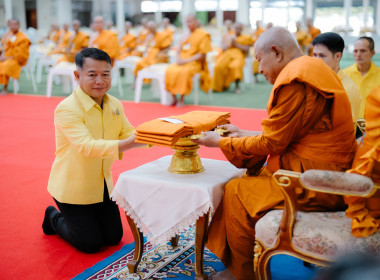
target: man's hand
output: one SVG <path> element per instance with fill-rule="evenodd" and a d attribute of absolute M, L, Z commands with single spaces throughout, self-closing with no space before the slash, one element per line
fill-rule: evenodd
<path fill-rule="evenodd" d="M 200 138 L 192 140 L 194 143 L 208 147 L 219 147 L 219 142 L 222 137 L 217 133 L 212 131 L 208 132 L 201 133 L 205 136 Z"/>

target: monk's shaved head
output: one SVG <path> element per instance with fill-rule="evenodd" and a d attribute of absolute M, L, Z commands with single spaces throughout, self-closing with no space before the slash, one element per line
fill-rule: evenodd
<path fill-rule="evenodd" d="M 283 28 L 279 27 L 274 27 L 262 33 L 257 41 L 254 46 L 255 48 L 256 58 L 259 62 L 259 72 L 263 74 L 270 83 L 273 84 L 284 67 L 292 60 L 303 55 L 294 36 L 287 30 Z"/>
<path fill-rule="evenodd" d="M 265 52 L 270 52 L 273 46 L 276 46 L 280 49 L 286 52 L 292 53 L 293 52 L 302 54 L 298 46 L 296 39 L 289 31 L 284 28 L 280 27 L 274 27 L 269 29 L 260 36 L 255 44 L 255 49 L 259 51 L 259 49 Z"/>

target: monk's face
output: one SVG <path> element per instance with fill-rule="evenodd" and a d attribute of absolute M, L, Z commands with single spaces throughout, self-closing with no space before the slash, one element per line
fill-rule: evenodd
<path fill-rule="evenodd" d="M 93 22 L 92 26 L 94 30 L 99 32 L 103 30 L 104 26 L 104 20 L 101 18 L 95 18 Z"/>
<path fill-rule="evenodd" d="M 321 59 L 330 67 L 336 72 L 339 70 L 339 62 L 342 55 L 342 53 L 338 52 L 334 54 L 324 45 L 320 44 L 316 44 L 313 48 L 313 56 Z"/>
<path fill-rule="evenodd" d="M 192 33 L 197 27 L 198 23 L 196 18 L 192 16 L 190 16 L 186 18 L 186 23 L 188 28 Z"/>
<path fill-rule="evenodd" d="M 354 49 L 353 53 L 355 60 L 357 64 L 368 64 L 370 63 L 372 58 L 375 53 L 375 51 L 373 50 L 371 51 L 369 47 L 369 43 L 368 40 L 364 39 L 360 39 L 362 40 L 357 40 L 354 45 Z"/>
<path fill-rule="evenodd" d="M 17 33 L 19 29 L 19 24 L 16 20 L 12 20 L 8 23 L 10 31 L 14 33 Z"/>
<path fill-rule="evenodd" d="M 107 93 L 111 86 L 111 65 L 104 61 L 91 58 L 85 58 L 83 68 L 76 71 L 74 71 L 75 76 L 81 89 L 95 101 L 99 104 L 101 104 L 104 95 Z"/>
<path fill-rule="evenodd" d="M 271 51 L 265 51 L 261 49 L 256 49 L 256 54 L 255 56 L 259 63 L 259 73 L 263 74 L 268 81 L 272 84 L 274 84 L 274 83 L 277 78 L 283 67 L 280 60 L 279 61 L 278 54 L 275 53 L 277 52 Z"/>
<path fill-rule="evenodd" d="M 80 26 L 79 22 L 75 22 L 77 21 L 73 22 L 73 25 L 72 23 L 74 31 L 77 32 L 79 31 L 80 27 Z"/>

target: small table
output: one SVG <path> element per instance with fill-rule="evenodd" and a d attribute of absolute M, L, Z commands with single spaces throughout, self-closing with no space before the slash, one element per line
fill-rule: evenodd
<path fill-rule="evenodd" d="M 208 279 L 203 270 L 203 257 L 204 247 L 207 236 L 209 214 L 213 215 L 223 196 L 225 184 L 232 179 L 240 177 L 245 173 L 245 169 L 238 169 L 226 161 L 207 159 L 202 159 L 202 163 L 205 169 L 203 173 L 189 174 L 175 174 L 168 171 L 172 156 L 167 156 L 141 166 L 135 169 L 124 172 L 120 175 L 111 196 L 114 201 L 124 209 L 135 240 L 135 248 L 134 259 L 128 264 L 129 272 L 135 273 L 142 256 L 143 246 L 143 236 L 146 236 L 148 240 L 155 244 L 166 243 L 169 239 L 173 246 L 177 246 L 178 234 L 190 225 L 196 220 L 195 249 L 195 279 Z"/>

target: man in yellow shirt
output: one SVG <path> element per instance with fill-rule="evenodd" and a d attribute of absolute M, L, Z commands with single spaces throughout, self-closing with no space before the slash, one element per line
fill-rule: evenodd
<path fill-rule="evenodd" d="M 339 64 L 342 57 L 343 52 L 344 48 L 344 41 L 342 37 L 338 34 L 333 32 L 327 32 L 319 35 L 312 41 L 313 49 L 313 56 L 321 59 L 336 72 L 343 85 L 344 88 L 348 96 L 351 106 L 353 121 L 356 122 L 359 117 L 359 113 L 361 101 L 361 97 L 358 89 L 355 84 L 341 69 Z"/>
<path fill-rule="evenodd" d="M 380 85 L 380 67 L 376 66 L 371 60 L 375 53 L 374 46 L 374 40 L 370 37 L 361 37 L 356 40 L 354 47 L 354 57 L 356 62 L 352 65 L 348 67 L 343 70 L 346 75 L 352 79 L 358 88 L 362 98 L 359 115 L 359 118 L 364 118 L 364 114 L 366 101 L 368 95 L 372 90 Z"/>
<path fill-rule="evenodd" d="M 111 84 L 111 60 L 107 53 L 95 48 L 87 48 L 78 53 L 75 59 L 77 69 L 74 73 L 79 85 L 77 89 L 57 106 L 54 117 L 56 140 L 56 157 L 52 167 L 47 189 L 54 199 L 60 211 L 52 206 L 47 207 L 42 225 L 43 231 L 46 235 L 58 234 L 76 248 L 84 252 L 90 253 L 97 252 L 104 245 L 113 245 L 119 243 L 123 233 L 119 210 L 116 204 L 111 200 L 109 196 L 113 188 L 112 177 L 110 169 L 114 160 L 122 158 L 122 152 L 142 145 L 135 142 L 134 129 L 125 116 L 122 104 L 115 98 L 107 94 Z"/>

